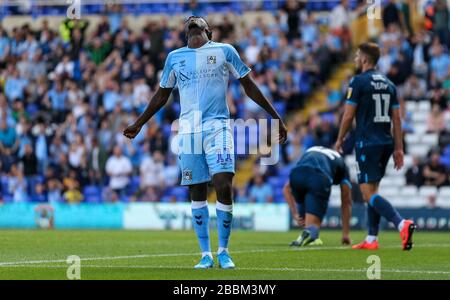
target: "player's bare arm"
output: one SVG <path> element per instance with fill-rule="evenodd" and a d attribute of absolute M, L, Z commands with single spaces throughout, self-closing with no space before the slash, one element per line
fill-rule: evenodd
<path fill-rule="evenodd" d="M 292 215 L 295 220 L 299 226 L 303 227 L 304 225 L 304 220 L 299 214 L 295 203 L 295 199 L 292 193 L 289 182 L 288 182 L 284 185 L 283 190 L 283 194 L 290 209 Z"/>
<path fill-rule="evenodd" d="M 351 126 L 356 113 L 356 106 L 350 104 L 346 104 L 345 106 L 345 110 L 342 118 L 341 125 L 338 136 L 335 146 L 335 150 L 342 153 L 342 145 L 345 137 Z"/>
<path fill-rule="evenodd" d="M 346 245 L 350 245 L 351 244 L 350 233 L 350 221 L 352 210 L 351 190 L 349 186 L 346 184 L 342 184 L 340 185 L 341 191 L 341 208 L 342 230 L 342 234 L 343 232 L 342 240 L 342 244 Z"/>
<path fill-rule="evenodd" d="M 251 75 L 247 75 L 239 79 L 240 82 L 244 88 L 246 94 L 256 103 L 261 107 L 275 119 L 279 121 L 279 143 L 282 144 L 286 142 L 287 136 L 287 129 L 284 123 L 281 118 L 272 105 L 264 96 L 253 80 L 250 76 Z"/>
<path fill-rule="evenodd" d="M 392 112 L 393 131 L 394 139 L 394 147 L 395 147 L 393 155 L 395 167 L 398 170 L 402 168 L 404 163 L 403 159 L 404 159 L 403 147 L 402 132 L 401 124 L 400 109 L 393 109 Z"/>
<path fill-rule="evenodd" d="M 158 88 L 158 89 L 145 110 L 138 118 L 134 123 L 126 128 L 123 133 L 126 137 L 132 139 L 137 136 L 141 129 L 143 125 L 151 119 L 167 102 L 172 90 L 171 88 Z"/>

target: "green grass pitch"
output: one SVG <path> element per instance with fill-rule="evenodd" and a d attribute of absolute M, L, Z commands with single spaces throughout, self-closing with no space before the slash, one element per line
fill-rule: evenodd
<path fill-rule="evenodd" d="M 323 246 L 289 249 L 288 244 L 298 236 L 298 230 L 284 233 L 234 231 L 230 244 L 230 252 L 237 266 L 236 270 L 221 270 L 216 266 L 208 270 L 195 270 L 191 268 L 199 259 L 196 237 L 192 231 L 119 231 L 64 230 L 53 231 L 23 230 L 0 230 L 0 279 L 67 279 L 66 274 L 68 266 L 65 259 L 72 254 L 81 257 L 81 279 L 241 279 L 367 279 L 368 256 L 374 254 L 380 256 L 381 266 L 381 279 L 450 279 L 450 233 L 416 232 L 414 249 L 408 253 L 400 250 L 400 238 L 397 232 L 381 232 L 380 237 L 380 249 L 376 251 L 353 250 L 340 245 L 340 231 L 321 231 L 321 237 L 324 242 Z M 365 233 L 361 231 L 352 232 L 353 243 L 364 239 Z M 212 229 L 212 246 L 216 249 L 217 237 Z"/>

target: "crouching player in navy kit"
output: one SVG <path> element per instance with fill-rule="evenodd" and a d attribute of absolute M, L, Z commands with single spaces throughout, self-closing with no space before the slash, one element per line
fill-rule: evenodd
<path fill-rule="evenodd" d="M 378 248 L 378 242 L 377 238 L 381 215 L 393 223 L 400 233 L 403 250 L 410 250 L 412 246 L 412 236 L 416 227 L 413 221 L 402 218 L 389 202 L 378 193 L 379 183 L 384 175 L 387 164 L 392 154 L 394 159 L 395 169 L 403 168 L 403 149 L 401 123 L 399 105 L 395 86 L 387 77 L 375 70 L 380 54 L 380 49 L 378 45 L 373 43 L 364 43 L 358 47 L 355 60 L 356 66 L 360 74 L 351 79 L 347 96 L 347 100 L 339 134 L 335 147 L 336 150 L 341 151 L 341 145 L 356 115 L 356 126 L 355 149 L 358 171 L 358 179 L 363 197 L 368 204 L 367 208 L 368 216 L 368 235 L 363 242 L 353 247 L 355 249 L 369 249 L 373 250 Z M 393 133 L 392 137 L 391 126 Z"/>
<path fill-rule="evenodd" d="M 289 181 L 284 187 L 284 196 L 287 201 L 293 216 L 299 225 L 304 227 L 304 230 L 297 240 L 291 243 L 291 246 L 305 246 L 309 244 L 319 244 L 319 231 L 323 218 L 326 213 L 332 185 L 339 184 L 341 188 L 341 212 L 343 233 L 342 244 L 350 244 L 349 231 L 352 204 L 351 199 L 351 184 L 349 178 L 349 172 L 344 160 L 338 152 L 327 148 L 317 146 L 311 148 L 305 153 L 297 164 L 291 171 Z"/>

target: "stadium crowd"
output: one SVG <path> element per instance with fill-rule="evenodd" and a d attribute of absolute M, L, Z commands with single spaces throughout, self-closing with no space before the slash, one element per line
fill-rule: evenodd
<path fill-rule="evenodd" d="M 405 135 L 416 131 L 411 112 L 406 109 L 405 101 L 430 102 L 431 111 L 427 118 L 426 133 L 435 133 L 439 135 L 438 144 L 430 148 L 426 156 L 413 156 L 413 165 L 406 170 L 405 177 L 407 185 L 440 187 L 450 185 L 450 112 L 449 108 L 450 92 L 450 27 L 449 10 L 446 0 L 427 1 L 424 8 L 425 14 L 425 21 L 422 28 L 414 33 L 411 21 L 412 1 L 400 1 L 388 0 L 382 11 L 383 30 L 373 39 L 382 47 L 382 54 L 377 68 L 397 85 L 398 95 L 403 111 L 403 127 Z M 328 110 L 320 113 L 313 111 L 306 121 L 296 117 L 291 121 L 289 142 L 282 150 L 283 163 L 276 166 L 262 169 L 255 165 L 255 169 L 263 178 L 262 183 L 254 179 L 250 180 L 245 189 L 237 190 L 238 200 L 249 201 L 253 199 L 264 199 L 264 203 L 283 197 L 281 189 L 288 176 L 289 167 L 311 146 L 318 145 L 329 147 L 333 146 L 338 134 L 340 117 L 342 113 L 349 80 L 353 74 L 348 74 L 348 77 L 338 90 L 331 90 L 325 87 L 327 96 Z M 343 148 L 345 155 L 351 154 L 354 140 L 351 133 Z M 408 143 L 405 143 L 405 153 L 409 154 Z M 341 7 L 336 7 L 333 11 L 346 10 Z"/>
<path fill-rule="evenodd" d="M 8 31 L 0 25 L 0 132 L 1 196 L 3 202 L 58 202 L 77 203 L 81 202 L 152 201 L 187 201 L 186 189 L 177 188 L 179 174 L 176 157 L 170 150 L 171 124 L 177 118 L 180 107 L 176 91 L 169 103 L 142 131 L 132 142 L 122 135 L 123 129 L 143 111 L 156 88 L 167 53 L 184 45 L 183 21 L 176 27 L 170 27 L 166 18 L 160 22 L 150 21 L 141 31 L 133 31 L 129 25 L 129 17 L 116 5 L 101 17 L 101 22 L 92 30 L 87 20 L 65 20 L 56 31 L 44 18 L 38 29 L 25 24 Z M 343 38 L 337 33 L 322 30 L 317 21 L 307 15 L 305 9 L 296 1 L 287 1 L 286 6 L 275 13 L 275 23 L 268 25 L 259 17 L 254 26 L 248 26 L 240 16 L 235 14 L 224 15 L 223 20 L 211 22 L 214 28 L 214 40 L 233 44 L 239 51 L 244 61 L 252 67 L 255 80 L 267 97 L 273 102 L 283 115 L 285 111 L 303 107 L 306 95 L 325 81 L 332 65 L 343 59 L 345 44 Z M 261 110 L 245 97 L 236 80 L 230 83 L 230 109 L 232 116 L 245 118 L 261 116 Z M 239 37 L 235 29 L 239 26 L 243 33 Z M 254 199 L 262 199 L 254 191 Z"/>

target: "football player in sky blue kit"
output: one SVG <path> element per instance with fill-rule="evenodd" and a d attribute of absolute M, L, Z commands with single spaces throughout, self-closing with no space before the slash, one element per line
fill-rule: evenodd
<path fill-rule="evenodd" d="M 368 204 L 367 208 L 368 218 L 368 235 L 362 243 L 353 246 L 354 249 L 378 249 L 378 231 L 381 215 L 393 223 L 400 233 L 403 251 L 412 249 L 412 236 L 416 227 L 413 221 L 402 218 L 389 202 L 379 194 L 379 183 L 384 175 L 387 164 L 392 154 L 394 159 L 395 169 L 403 168 L 403 148 L 401 122 L 399 104 L 395 85 L 384 75 L 375 70 L 380 54 L 380 49 L 378 45 L 373 43 L 365 43 L 360 45 L 357 51 L 355 60 L 356 66 L 361 73 L 353 78 L 350 82 L 345 109 L 335 149 L 342 152 L 341 147 L 346 134 L 350 128 L 356 116 L 356 125 L 355 150 L 358 170 L 358 179 L 363 197 Z M 391 132 L 392 125 L 393 136 Z"/>
<path fill-rule="evenodd" d="M 230 45 L 211 41 L 212 33 L 208 24 L 203 18 L 192 16 L 185 23 L 187 46 L 170 52 L 166 60 L 159 87 L 146 109 L 134 124 L 125 129 L 124 135 L 133 139 L 143 126 L 168 100 L 173 88 L 179 87 L 181 109 L 178 134 L 180 166 L 182 174 L 182 185 L 188 185 L 192 209 L 193 226 L 202 252 L 202 258 L 195 268 L 203 269 L 214 267 L 210 243 L 209 228 L 209 213 L 207 203 L 207 183 L 212 180 L 217 196 L 216 211 L 219 243 L 218 258 L 219 267 L 229 269 L 235 266 L 228 252 L 228 245 L 232 222 L 232 182 L 234 174 L 234 145 L 232 129 L 230 128 L 229 111 L 226 100 L 229 73 L 238 78 L 248 96 L 269 113 L 271 117 L 279 121 L 279 129 L 278 142 L 285 143 L 287 130 L 279 115 L 261 92 L 249 75 L 251 70 L 241 60 L 236 50 Z"/>
<path fill-rule="evenodd" d="M 343 158 L 337 151 L 319 146 L 309 148 L 296 165 L 290 172 L 289 181 L 284 187 L 283 193 L 291 211 L 292 216 L 300 226 L 304 227 L 304 230 L 297 240 L 291 243 L 291 246 L 305 246 L 319 240 L 319 231 L 323 218 L 326 213 L 332 185 L 339 184 L 341 189 L 341 214 L 343 234 L 342 243 L 346 245 L 350 244 L 349 230 L 350 226 L 351 208 L 351 190 L 352 186 L 350 181 L 348 169 Z"/>

